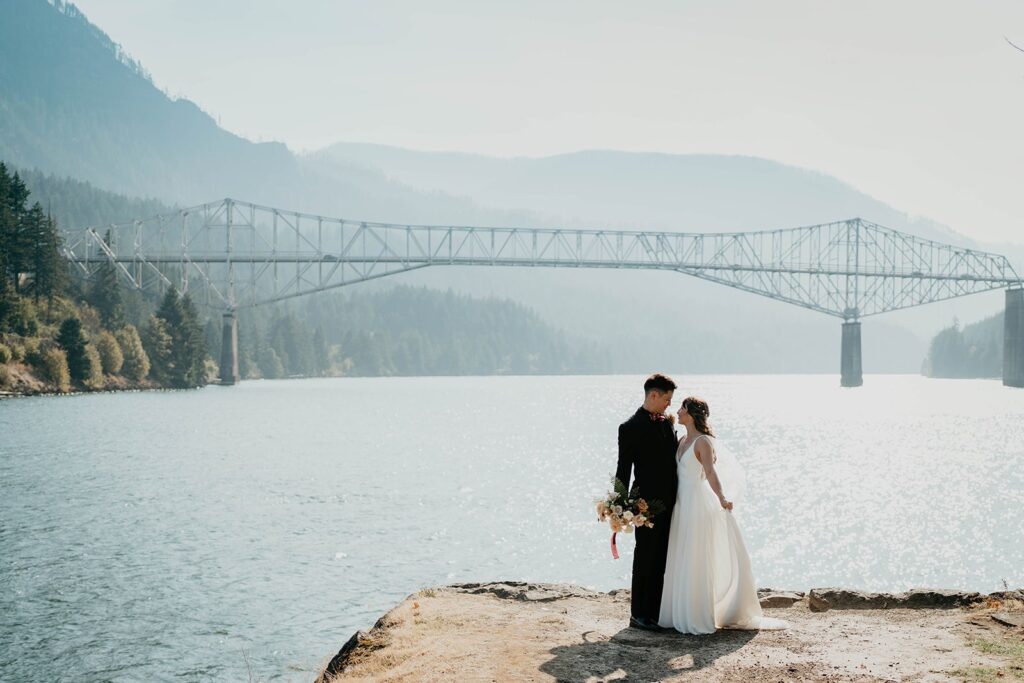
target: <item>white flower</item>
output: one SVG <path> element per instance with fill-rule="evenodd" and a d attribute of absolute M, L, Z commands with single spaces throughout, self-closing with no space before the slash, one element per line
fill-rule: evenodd
<path fill-rule="evenodd" d="M 638 515 L 632 518 L 632 522 L 638 527 L 642 526 L 647 522 L 646 518 L 642 515 Z"/>
<path fill-rule="evenodd" d="M 622 516 L 624 521 L 628 523 L 632 521 L 634 516 L 632 512 L 630 511 L 626 511 Z"/>

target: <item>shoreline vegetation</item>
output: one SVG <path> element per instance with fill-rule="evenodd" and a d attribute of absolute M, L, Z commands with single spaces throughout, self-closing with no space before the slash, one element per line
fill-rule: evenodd
<path fill-rule="evenodd" d="M 206 293 L 198 283 L 186 294 L 154 282 L 141 292 L 122 285 L 116 267 L 104 262 L 86 272 L 66 262 L 60 254 L 60 224 L 77 225 L 110 222 L 142 210 L 172 210 L 153 200 L 140 200 L 98 190 L 87 183 L 31 171 L 21 175 L 0 162 L 0 398 L 88 392 L 192 388 L 216 382 L 221 341 L 220 310 L 196 305 Z M 613 362 L 613 353 L 595 341 L 575 338 L 542 320 L 533 310 L 507 299 L 476 297 L 422 287 L 400 286 L 311 295 L 302 301 L 239 311 L 239 362 L 242 379 L 330 377 L 557 375 L 603 375 L 630 371 Z M 1001 314 L 963 327 L 957 322 L 935 335 L 921 370 L 925 376 L 940 378 L 999 378 L 1002 357 Z M 181 281 L 175 265 L 168 265 L 164 274 L 170 282 Z"/>
<path fill-rule="evenodd" d="M 59 220 L 74 225 L 109 222 L 155 204 L 100 191 L 86 183 L 30 172 L 23 177 L 0 162 L 0 397 L 129 390 L 196 388 L 217 380 L 221 340 L 220 309 L 199 307 L 206 293 L 200 282 L 182 294 L 152 279 L 142 292 L 124 286 L 114 265 L 102 263 L 85 272 L 62 259 Z M 599 374 L 609 372 L 607 353 L 598 344 L 574 339 L 540 319 L 534 311 L 510 300 L 474 297 L 420 287 L 400 286 L 388 289 L 314 295 L 303 301 L 239 311 L 239 361 L 242 379 L 304 377 L 541 374 Z M 168 264 L 163 274 L 171 283 L 182 280 L 176 266 Z"/>
<path fill-rule="evenodd" d="M 904 680 L 955 681 L 1024 681 L 1024 590 L 1009 590 L 985 595 L 951 590 L 917 589 L 898 594 L 866 592 L 839 588 L 816 588 L 807 593 L 759 589 L 763 610 L 792 624 L 786 631 L 721 630 L 711 636 L 686 636 L 674 632 L 652 633 L 628 628 L 629 590 L 598 592 L 570 585 L 511 582 L 460 584 L 420 590 L 383 615 L 369 631 L 357 631 L 322 668 L 316 683 L 338 683 L 342 681 L 432 681 L 455 680 L 588 681 L 634 680 L 687 681 L 881 681 Z"/>

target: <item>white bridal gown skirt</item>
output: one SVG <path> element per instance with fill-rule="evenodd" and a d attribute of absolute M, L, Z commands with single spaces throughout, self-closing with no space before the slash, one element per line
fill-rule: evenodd
<path fill-rule="evenodd" d="M 688 634 L 710 634 L 721 628 L 750 629 L 779 629 L 789 627 L 785 621 L 763 617 L 756 590 L 749 557 L 733 513 L 723 509 L 704 478 L 692 477 L 680 482 L 679 498 L 672 514 L 665 579 L 658 625 Z"/>

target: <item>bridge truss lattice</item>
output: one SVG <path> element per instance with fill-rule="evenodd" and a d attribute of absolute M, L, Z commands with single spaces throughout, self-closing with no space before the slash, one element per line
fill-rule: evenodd
<path fill-rule="evenodd" d="M 84 230 L 65 236 L 65 255 L 88 275 L 100 261 L 113 262 L 127 281 L 138 288 L 173 285 L 185 291 L 198 280 L 210 304 L 228 309 L 269 303 L 432 266 L 482 266 L 647 269 L 675 271 L 849 320 L 984 291 L 1020 285 L 1020 279 L 1006 257 L 920 238 L 858 218 L 789 229 L 725 233 L 696 233 L 538 228 L 407 225 L 332 218 L 226 199 L 166 215 Z"/>

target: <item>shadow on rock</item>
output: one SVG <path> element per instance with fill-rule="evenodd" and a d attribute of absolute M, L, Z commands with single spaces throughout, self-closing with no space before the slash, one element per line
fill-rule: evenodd
<path fill-rule="evenodd" d="M 582 643 L 554 648 L 550 651 L 555 657 L 540 667 L 540 671 L 566 683 L 597 683 L 603 681 L 659 681 L 676 675 L 699 670 L 713 664 L 717 659 L 741 648 L 754 638 L 756 631 L 720 630 L 714 634 L 697 636 L 674 633 L 651 633 L 627 627 L 610 638 L 593 632 L 584 633 Z"/>

